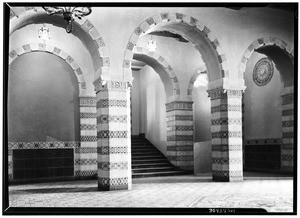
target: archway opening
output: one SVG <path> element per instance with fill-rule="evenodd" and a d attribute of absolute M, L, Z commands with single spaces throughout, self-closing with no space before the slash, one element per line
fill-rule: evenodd
<path fill-rule="evenodd" d="M 293 147 L 290 142 L 290 138 L 286 138 L 286 132 L 291 132 L 293 128 L 293 115 L 289 114 L 288 116 L 284 115 L 286 109 L 290 110 L 293 109 L 293 103 L 289 102 L 285 105 L 284 100 L 286 94 L 293 93 L 294 77 L 294 69 L 293 62 L 286 50 L 274 45 L 266 45 L 258 48 L 252 53 L 246 65 L 245 78 L 246 89 L 243 99 L 243 117 L 244 171 L 259 171 L 277 173 L 285 173 L 291 170 L 293 159 Z M 289 165 L 289 170 L 286 170 L 286 165 Z M 284 93 L 288 89 L 290 93 Z M 287 149 L 285 144 L 289 144 Z M 288 126 L 285 126 L 287 122 Z"/>
<path fill-rule="evenodd" d="M 15 143 L 23 149 L 14 149 L 12 155 L 13 161 L 13 170 L 14 180 L 39 180 L 47 178 L 57 179 L 63 177 L 74 177 L 74 153 L 72 148 L 56 149 L 58 143 L 66 144 L 70 145 L 80 141 L 79 106 L 79 101 L 78 97 L 79 91 L 78 82 L 73 70 L 65 61 L 55 55 L 44 52 L 31 52 L 20 56 L 11 63 L 9 70 L 8 93 L 8 138 L 9 142 Z M 48 143 L 52 144 L 53 150 L 44 149 Z"/>

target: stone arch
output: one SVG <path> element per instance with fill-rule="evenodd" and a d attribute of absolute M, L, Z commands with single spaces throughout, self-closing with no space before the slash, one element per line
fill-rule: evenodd
<path fill-rule="evenodd" d="M 246 69 L 246 65 L 253 52 L 258 52 L 267 55 L 273 61 L 281 76 L 283 84 L 283 88 L 281 92 L 282 104 L 282 141 L 280 144 L 280 151 L 281 157 L 280 162 L 281 166 L 281 171 L 284 173 L 292 173 L 294 170 L 294 102 L 294 48 L 281 39 L 274 37 L 266 37 L 264 38 L 260 38 L 251 43 L 244 53 L 240 62 L 238 75 L 239 79 L 243 79 Z M 285 67 L 289 67 L 286 71 Z"/>
<path fill-rule="evenodd" d="M 20 47 L 14 49 L 10 51 L 9 56 L 9 66 L 10 66 L 12 62 L 20 56 L 31 52 L 47 52 L 57 56 L 64 60 L 73 70 L 74 73 L 78 81 L 79 91 L 79 96 L 87 94 L 85 93 L 86 87 L 86 83 L 82 70 L 72 56 L 61 50 L 61 49 L 49 44 L 43 43 L 32 43 L 30 44 L 25 44 Z"/>
<path fill-rule="evenodd" d="M 252 43 L 248 47 L 244 53 L 240 62 L 239 67 L 238 79 L 243 79 L 245 70 L 246 70 L 246 65 L 253 52 L 257 51 L 258 52 L 266 54 L 267 52 L 262 50 L 268 48 L 273 47 L 284 54 L 291 62 L 293 66 L 294 64 L 294 48 L 289 45 L 284 41 L 278 38 L 274 37 L 266 37 L 264 38 L 260 38 L 256 40 Z M 282 75 L 285 84 L 290 78 L 287 78 L 287 76 Z M 288 77 L 293 77 L 293 75 L 289 75 Z M 276 63 L 277 67 L 279 67 Z M 290 85 L 286 85 L 284 86 L 288 86 Z M 273 59 L 272 56 L 271 59 Z"/>
<path fill-rule="evenodd" d="M 162 80 L 165 87 L 167 99 L 170 100 L 178 100 L 180 97 L 180 89 L 178 80 L 176 75 L 174 71 L 170 65 L 163 57 L 158 54 L 154 52 L 148 52 L 148 50 L 142 47 L 135 47 L 133 50 L 134 56 L 133 54 L 133 59 L 139 60 L 144 62 L 156 70 Z"/>
<path fill-rule="evenodd" d="M 229 73 L 226 55 L 225 54 L 219 41 L 210 29 L 201 22 L 195 18 L 181 13 L 167 12 L 163 12 L 150 17 L 144 20 L 134 31 L 129 39 L 127 43 L 123 61 L 123 77 L 125 81 L 131 81 L 132 79 L 131 63 L 133 56 L 133 49 L 137 42 L 140 37 L 145 34 L 149 33 L 153 31 L 161 30 L 168 31 L 181 35 L 193 43 L 195 47 L 201 54 L 201 50 L 206 50 L 207 58 L 204 54 L 202 58 L 205 63 L 206 63 L 210 81 L 220 80 L 220 79 L 229 77 Z"/>
<path fill-rule="evenodd" d="M 192 96 L 193 92 L 194 82 L 196 81 L 200 74 L 207 74 L 207 71 L 205 63 L 204 65 L 203 65 L 196 70 L 192 75 L 188 85 L 187 95 L 189 100 L 192 100 Z"/>
<path fill-rule="evenodd" d="M 74 29 L 72 32 L 72 34 L 79 38 L 87 49 L 91 56 L 95 73 L 95 86 L 99 84 L 102 79 L 110 80 L 110 61 L 108 49 L 104 41 L 103 37 L 101 37 L 95 26 L 86 18 L 76 19 L 73 24 L 74 24 Z M 10 35 L 16 31 L 27 25 L 35 23 L 50 23 L 56 26 L 60 27 L 65 28 L 65 23 L 61 16 L 55 15 L 50 16 L 40 7 L 24 7 L 24 9 L 19 11 L 20 12 L 10 9 Z"/>

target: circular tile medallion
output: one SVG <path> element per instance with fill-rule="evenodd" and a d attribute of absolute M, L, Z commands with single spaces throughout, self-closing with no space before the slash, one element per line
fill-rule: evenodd
<path fill-rule="evenodd" d="M 264 86 L 269 83 L 273 76 L 274 68 L 273 64 L 271 60 L 267 58 L 261 58 L 256 64 L 253 71 L 253 79 L 256 85 L 260 86 Z"/>

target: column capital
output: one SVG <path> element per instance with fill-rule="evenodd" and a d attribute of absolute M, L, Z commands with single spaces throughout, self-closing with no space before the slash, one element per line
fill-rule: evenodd
<path fill-rule="evenodd" d="M 244 90 L 240 89 L 226 89 L 222 87 L 219 87 L 214 89 L 208 90 L 207 89 L 208 95 L 208 97 L 210 97 L 212 101 L 214 99 L 225 98 L 226 96 L 232 98 L 242 98 Z"/>
<path fill-rule="evenodd" d="M 175 100 L 177 101 L 173 101 L 165 104 L 166 106 L 166 111 L 168 112 L 174 110 L 186 110 L 191 111 L 193 110 L 193 106 L 192 106 L 194 102 L 192 101 L 181 101 Z"/>
<path fill-rule="evenodd" d="M 116 90 L 114 91 L 121 90 L 125 90 L 132 87 L 132 83 L 130 82 L 125 81 L 111 80 L 106 80 L 101 77 L 99 77 L 92 83 L 94 84 L 96 93 L 104 89 L 107 90 Z"/>

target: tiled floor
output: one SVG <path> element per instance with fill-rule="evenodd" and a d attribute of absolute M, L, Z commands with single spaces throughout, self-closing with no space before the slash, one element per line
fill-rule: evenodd
<path fill-rule="evenodd" d="M 86 180 L 59 182 L 19 185 L 13 185 L 9 187 L 9 204 L 13 207 L 127 207 L 131 208 L 136 207 L 162 207 L 173 208 L 177 207 L 181 208 L 214 207 L 244 207 L 263 208 L 270 212 L 293 212 L 293 179 L 289 177 L 276 177 L 270 176 L 264 177 L 260 177 L 256 174 L 249 177 L 245 177 L 243 182 L 225 183 L 212 181 L 210 175 L 192 176 L 185 176 L 150 178 L 144 178 L 134 179 L 132 190 L 126 191 L 117 191 L 103 192 L 97 191 L 97 180 Z"/>

